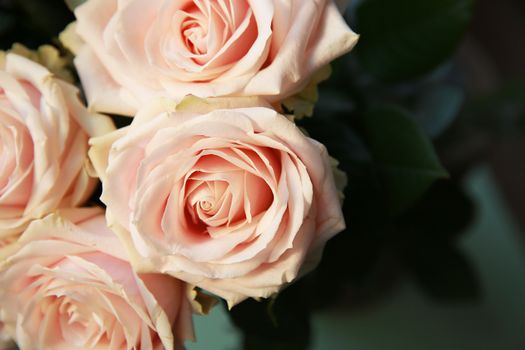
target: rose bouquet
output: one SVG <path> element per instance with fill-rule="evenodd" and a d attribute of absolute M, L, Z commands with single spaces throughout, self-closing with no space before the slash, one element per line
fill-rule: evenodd
<path fill-rule="evenodd" d="M 50 45 L 33 52 L 18 44 L 1 54 L 0 69 L 1 170 L 0 175 L 0 320 L 2 337 L 13 339 L 21 349 L 181 349 L 193 337 L 191 313 L 204 313 L 221 297 L 231 308 L 247 298 L 266 300 L 317 266 L 327 241 L 346 227 L 341 208 L 345 177 L 322 144 L 309 137 L 293 120 L 312 113 L 317 84 L 329 74 L 328 63 L 352 49 L 358 39 L 341 16 L 342 5 L 331 0 L 309 1 L 190 0 L 186 1 L 87 0 L 74 9 L 76 20 L 59 36 L 62 43 L 74 56 L 74 64 L 80 80 L 77 88 L 66 57 Z M 116 129 L 110 116 L 101 113 L 130 117 L 127 125 Z M 81 90 L 86 95 L 87 107 L 80 98 Z M 102 194 L 93 194 L 100 181 Z M 87 200 L 101 200 L 99 207 Z"/>
<path fill-rule="evenodd" d="M 450 128 L 463 100 L 453 64 L 441 65 L 452 53 L 467 25 L 472 8 L 472 0 L 365 0 L 352 2 L 337 0 L 41 0 L 7 0 L 0 3 L 0 105 L 0 349 L 183 349 L 192 340 L 205 343 L 207 335 L 194 330 L 193 315 L 205 315 L 218 304 L 242 332 L 244 349 L 309 349 L 312 311 L 325 306 L 354 307 L 375 301 L 404 276 L 412 276 L 431 297 L 453 298 L 476 295 L 477 280 L 454 241 L 472 214 L 471 203 L 443 166 L 432 141 Z M 453 176 L 460 172 L 447 162 Z"/>

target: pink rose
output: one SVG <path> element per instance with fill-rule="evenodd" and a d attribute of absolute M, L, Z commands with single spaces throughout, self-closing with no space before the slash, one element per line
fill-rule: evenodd
<path fill-rule="evenodd" d="M 87 175 L 86 169 L 88 142 L 89 137 L 99 135 L 114 129 L 111 122 L 108 118 L 89 113 L 78 98 L 78 90 L 72 85 L 56 78 L 44 67 L 21 56 L 9 54 L 0 56 L 0 243 L 22 232 L 30 221 L 45 216 L 59 207 L 73 207 L 82 204 L 91 194 L 96 182 Z"/>
<path fill-rule="evenodd" d="M 352 48 L 357 40 L 357 35 L 348 28 L 338 9 L 345 1 L 319 0 L 238 0 L 234 1 L 192 0 L 169 1 L 165 0 L 89 0 L 75 10 L 77 19 L 76 32 L 80 38 L 75 39 L 71 32 L 63 36 L 65 44 L 77 53 L 76 64 L 91 107 L 98 111 L 129 115 L 134 115 L 138 108 L 154 96 L 170 97 L 178 101 L 189 94 L 201 97 L 234 96 L 263 96 L 272 104 L 298 92 L 305 87 L 315 72 Z"/>
<path fill-rule="evenodd" d="M 90 155 L 103 181 L 102 200 L 106 203 L 109 222 L 130 250 L 132 263 L 141 271 L 156 271 L 170 274 L 226 298 L 231 306 L 248 297 L 267 297 L 295 279 L 306 261 L 315 260 L 327 240 L 345 227 L 329 159 L 324 146 L 306 136 L 290 121 L 270 108 L 258 107 L 234 108 L 234 100 L 223 103 L 228 109 L 220 109 L 212 102 L 197 102 L 189 98 L 176 108 L 166 100 L 155 102 L 140 111 L 129 127 L 91 141 L 93 146 Z"/>
<path fill-rule="evenodd" d="M 185 283 L 165 275 L 153 274 L 137 275 L 132 269 L 116 236 L 107 228 L 104 216 L 96 209 L 73 209 L 60 216 L 54 214 L 32 223 L 12 248 L 8 257 L 0 266 L 0 319 L 4 322 L 6 330 L 23 350 L 40 349 L 79 349 L 141 349 L 145 350 L 182 349 L 184 340 L 193 338 L 191 308 Z"/>

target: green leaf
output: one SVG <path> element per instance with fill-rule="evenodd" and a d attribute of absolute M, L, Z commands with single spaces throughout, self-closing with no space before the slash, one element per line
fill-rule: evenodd
<path fill-rule="evenodd" d="M 427 136 L 411 117 L 401 110 L 394 107 L 386 107 L 369 111 L 364 117 L 364 134 L 373 160 L 381 170 L 387 192 L 390 212 L 394 215 L 398 215 L 413 205 L 437 179 L 447 177 L 448 173 L 441 165 L 431 142 Z"/>
<path fill-rule="evenodd" d="M 77 7 L 87 1 L 85 0 L 65 0 L 65 2 L 67 5 L 71 10 L 72 11 L 74 11 L 76 7 Z"/>
<path fill-rule="evenodd" d="M 373 75 L 383 80 L 390 81 L 396 81 L 413 78 L 426 73 L 438 66 L 452 54 L 462 38 L 473 12 L 473 0 L 366 0 L 358 7 L 356 15 L 358 25 L 357 29 L 361 36 L 360 42 L 356 49 L 357 56 L 363 66 Z"/>
<path fill-rule="evenodd" d="M 416 120 L 431 137 L 437 137 L 453 122 L 458 115 L 465 99 L 465 94 L 461 88 L 451 85 L 440 85 L 430 89 L 423 94 L 418 102 L 416 116 Z"/>

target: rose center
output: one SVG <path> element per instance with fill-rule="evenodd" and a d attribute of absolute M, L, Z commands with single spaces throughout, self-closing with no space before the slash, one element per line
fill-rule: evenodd
<path fill-rule="evenodd" d="M 199 202 L 201 209 L 207 212 L 208 212 L 213 209 L 213 204 L 208 200 L 204 200 Z"/>
<path fill-rule="evenodd" d="M 225 181 L 208 179 L 209 174 L 197 173 L 187 182 L 185 199 L 186 203 L 186 211 L 189 221 L 194 226 L 197 231 L 202 232 L 206 231 L 208 227 L 217 227 L 226 224 L 231 221 L 232 200 L 231 185 Z"/>
<path fill-rule="evenodd" d="M 173 23 L 177 32 L 178 47 L 184 45 L 186 51 L 181 56 L 197 65 L 216 66 L 224 66 L 236 61 L 241 57 L 245 55 L 255 40 L 257 33 L 256 23 L 252 20 L 253 15 L 247 0 L 226 1 L 208 0 L 194 0 L 177 10 L 175 14 Z M 183 66 L 187 69 L 194 66 L 187 63 Z"/>
<path fill-rule="evenodd" d="M 207 30 L 198 24 L 193 21 L 188 21 L 190 22 L 185 24 L 185 28 L 183 30 L 183 37 L 184 35 L 186 45 L 191 52 L 195 54 L 201 55 L 206 53 L 207 49 L 207 44 L 206 40 Z"/>
<path fill-rule="evenodd" d="M 60 306 L 60 312 L 67 320 L 67 325 L 76 328 L 85 328 L 89 322 L 85 320 L 77 305 L 68 301 L 67 299 L 64 299 Z"/>
<path fill-rule="evenodd" d="M 104 325 L 99 313 L 91 309 L 92 305 L 88 305 L 78 300 L 74 300 L 67 296 L 57 296 L 54 302 L 57 306 L 58 316 L 58 324 L 60 327 L 62 336 L 68 341 L 79 346 L 84 346 L 87 344 L 96 344 L 104 334 Z"/>

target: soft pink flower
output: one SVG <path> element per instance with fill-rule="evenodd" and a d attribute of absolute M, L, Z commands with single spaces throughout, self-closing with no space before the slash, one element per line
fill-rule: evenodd
<path fill-rule="evenodd" d="M 70 32 L 63 36 L 65 44 L 77 53 L 76 64 L 91 107 L 98 111 L 129 115 L 134 115 L 138 108 L 154 96 L 170 97 L 178 101 L 189 94 L 201 97 L 234 96 L 262 96 L 271 103 L 278 102 L 298 92 L 306 86 L 315 72 L 352 48 L 357 40 L 357 35 L 348 28 L 338 8 L 343 6 L 344 1 L 322 0 L 243 0 L 227 1 L 205 0 L 89 0 L 76 9 L 78 39 Z"/>
<path fill-rule="evenodd" d="M 169 101 L 158 101 L 141 110 L 129 127 L 92 141 L 91 157 L 103 180 L 102 200 L 106 203 L 108 220 L 130 251 L 132 263 L 141 271 L 156 271 L 170 274 L 224 297 L 232 305 L 248 297 L 267 297 L 298 276 L 304 270 L 311 269 L 326 241 L 345 227 L 329 158 L 324 146 L 306 136 L 290 121 L 270 108 L 258 107 L 234 108 L 235 101 L 222 101 L 225 109 L 216 109 L 222 103 L 185 101 L 174 110 Z"/>
<path fill-rule="evenodd" d="M 16 244 L 11 246 L 8 252 L 0 252 L 8 257 L 0 266 L 0 319 L 4 322 L 7 333 L 15 339 L 22 350 L 43 349 L 49 350 L 126 349 L 158 350 L 165 349 L 182 349 L 184 340 L 193 338 L 191 314 L 191 305 L 187 296 L 187 289 L 184 283 L 166 275 L 150 274 L 138 275 L 133 271 L 117 238 L 107 227 L 105 219 L 100 210 L 92 209 L 73 209 L 58 215 L 53 214 L 41 220 L 33 221 Z"/>
<path fill-rule="evenodd" d="M 82 204 L 91 194 L 96 182 L 88 176 L 86 169 L 88 142 L 89 137 L 103 134 L 114 129 L 109 119 L 88 112 L 79 99 L 77 89 L 72 85 L 54 77 L 46 68 L 30 60 L 15 54 L 7 54 L 4 61 L 4 56 L 0 54 L 0 242 L 21 233 L 31 220 L 43 217 L 60 207 L 73 207 Z"/>

